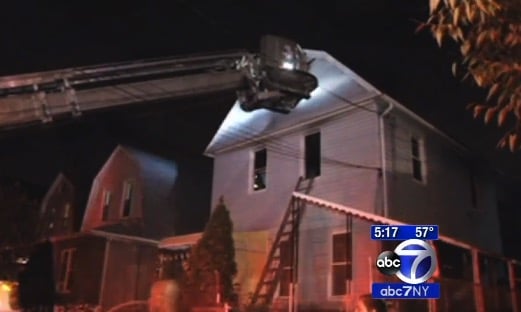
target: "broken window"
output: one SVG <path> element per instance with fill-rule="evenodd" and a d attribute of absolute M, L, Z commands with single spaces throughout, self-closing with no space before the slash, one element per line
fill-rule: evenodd
<path fill-rule="evenodd" d="M 412 174 L 414 179 L 423 183 L 425 179 L 424 167 L 424 163 L 422 145 L 422 141 L 418 139 L 413 137 L 411 140 L 411 150 L 412 170 Z"/>
<path fill-rule="evenodd" d="M 254 160 L 253 183 L 253 190 L 258 191 L 266 188 L 266 184 L 267 162 L 267 149 L 262 149 L 254 152 Z"/>
<path fill-rule="evenodd" d="M 125 217 L 129 217 L 131 212 L 132 205 L 133 189 L 133 184 L 127 181 L 124 185 L 123 203 L 122 216 Z"/>
<path fill-rule="evenodd" d="M 334 234 L 332 238 L 332 265 L 331 270 L 332 274 L 331 283 L 332 281 L 331 290 L 331 294 L 334 296 L 338 296 L 347 294 L 347 281 L 352 280 L 352 236 L 351 232 Z"/>
<path fill-rule="evenodd" d="M 305 136 L 305 147 L 304 145 L 305 153 L 305 178 L 308 179 L 320 176 L 321 172 L 321 139 L 320 132 L 319 132 Z"/>
<path fill-rule="evenodd" d="M 59 292 L 64 293 L 70 291 L 73 284 L 73 258 L 75 249 L 65 249 L 61 251 L 60 264 L 60 277 L 57 286 Z"/>
<path fill-rule="evenodd" d="M 102 211 L 102 220 L 104 221 L 108 220 L 109 211 L 111 202 L 112 194 L 110 191 L 106 190 L 105 190 L 103 194 Z"/>

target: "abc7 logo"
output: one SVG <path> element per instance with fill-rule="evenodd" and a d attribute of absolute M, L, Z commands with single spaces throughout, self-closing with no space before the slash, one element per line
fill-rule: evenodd
<path fill-rule="evenodd" d="M 423 283 L 432 277 L 436 269 L 437 263 L 435 250 L 426 242 L 416 239 L 410 239 L 399 244 L 394 251 L 385 251 L 380 254 L 376 261 L 376 265 L 380 272 L 386 275 L 396 275 L 402 281 L 409 284 L 418 284 Z"/>

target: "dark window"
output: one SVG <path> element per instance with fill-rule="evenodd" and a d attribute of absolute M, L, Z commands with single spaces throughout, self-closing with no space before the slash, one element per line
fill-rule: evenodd
<path fill-rule="evenodd" d="M 112 195 L 110 191 L 105 190 L 103 195 L 102 212 L 102 220 L 104 221 L 108 220 L 108 218 L 110 207 L 111 199 Z"/>
<path fill-rule="evenodd" d="M 320 133 L 315 133 L 305 137 L 305 178 L 309 179 L 320 176 L 321 172 L 321 138 Z"/>
<path fill-rule="evenodd" d="M 255 152 L 254 157 L 254 161 L 253 184 L 253 188 L 255 191 L 265 189 L 266 187 L 267 160 L 267 149 L 262 149 Z"/>
<path fill-rule="evenodd" d="M 424 175 L 423 158 L 421 146 L 421 141 L 415 138 L 411 138 L 411 149 L 412 169 L 412 173 L 414 178 L 418 181 L 423 182 L 424 180 Z"/>
<path fill-rule="evenodd" d="M 125 182 L 123 202 L 123 206 L 122 215 L 123 217 L 127 217 L 130 216 L 132 205 L 133 190 L 133 186 L 132 183 L 126 182 Z"/>
<path fill-rule="evenodd" d="M 509 287 L 509 278 L 508 263 L 502 259 L 479 254 L 479 264 L 482 284 L 493 287 Z"/>
<path fill-rule="evenodd" d="M 280 281 L 279 296 L 289 296 L 291 281 L 292 281 L 293 265 L 292 249 L 289 241 L 282 241 L 280 244 L 280 256 L 281 276 Z"/>
<path fill-rule="evenodd" d="M 331 288 L 333 296 L 345 295 L 347 292 L 347 286 L 346 282 L 352 279 L 352 236 L 350 231 L 346 233 L 334 234 L 332 238 L 332 280 L 331 278 L 332 283 Z"/>
<path fill-rule="evenodd" d="M 438 263 L 441 277 L 453 279 L 466 280 L 468 281 L 473 279 L 471 251 L 442 241 L 435 241 L 434 243 L 436 247 L 438 256 Z"/>

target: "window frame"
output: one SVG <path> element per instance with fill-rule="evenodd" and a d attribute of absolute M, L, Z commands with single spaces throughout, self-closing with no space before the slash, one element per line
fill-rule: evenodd
<path fill-rule="evenodd" d="M 329 268 L 328 293 L 329 297 L 334 298 L 343 298 L 351 293 L 351 284 L 353 280 L 353 233 L 349 225 L 349 229 L 340 230 L 332 232 L 330 238 L 330 255 Z M 347 235 L 346 239 L 349 241 L 349 245 L 351 250 L 347 250 L 346 246 L 346 252 L 345 261 L 335 261 L 334 256 L 335 251 L 334 248 L 335 244 L 334 243 L 335 236 L 339 236 L 340 235 Z M 335 294 L 334 283 L 335 278 L 334 275 L 334 267 L 338 267 L 340 266 L 345 266 L 346 270 L 345 269 L 346 275 L 351 275 L 351 278 L 345 278 L 345 293 L 341 294 Z"/>
<path fill-rule="evenodd" d="M 410 135 L 409 150 L 411 162 L 411 175 L 413 180 L 418 183 L 426 185 L 427 181 L 426 154 L 425 151 L 425 143 L 424 139 L 418 136 Z M 416 176 L 416 164 L 419 164 L 420 176 L 419 180 Z M 416 142 L 417 146 L 418 155 L 415 155 L 414 150 L 414 142 Z"/>
<path fill-rule="evenodd" d="M 122 196 L 121 199 L 120 216 L 123 218 L 128 218 L 132 217 L 132 213 L 134 201 L 135 193 L 135 181 L 128 179 L 123 182 Z M 128 212 L 126 211 L 127 209 L 127 202 L 128 204 Z"/>
<path fill-rule="evenodd" d="M 71 293 L 71 286 L 70 282 L 71 280 L 71 276 L 73 273 L 74 259 L 76 248 L 67 248 L 60 251 L 60 264 L 59 279 L 57 285 L 57 291 L 60 293 Z"/>
<path fill-rule="evenodd" d="M 323 175 L 322 168 L 322 149 L 323 151 L 322 144 L 322 132 L 320 129 L 316 129 L 305 133 L 302 139 L 302 160 L 303 158 L 302 167 L 302 176 L 306 179 L 316 179 Z M 308 152 L 307 138 L 315 135 L 318 135 L 318 169 L 317 167 L 318 174 L 312 176 L 308 174 Z"/>
<path fill-rule="evenodd" d="M 249 188 L 250 192 L 257 193 L 267 190 L 268 186 L 268 148 L 263 146 L 264 147 L 258 147 L 252 150 L 251 157 L 251 168 L 249 176 Z M 264 180 L 263 178 L 264 187 L 256 189 L 255 187 L 256 183 L 256 178 L 257 170 L 261 170 L 264 169 Z M 264 151 L 265 155 L 265 162 L 264 167 L 257 168 L 256 166 L 257 154 Z"/>
<path fill-rule="evenodd" d="M 278 297 L 284 298 L 288 298 L 290 296 L 291 288 L 291 278 L 293 273 L 293 269 L 294 269 L 292 264 L 293 260 L 293 251 L 290 240 L 281 240 L 280 243 L 279 248 L 283 245 L 281 244 L 287 244 L 289 260 L 289 264 L 283 267 L 282 248 L 280 249 L 279 250 L 280 260 L 280 276 L 278 286 Z M 290 277 L 290 278 L 287 285 L 288 292 L 286 293 L 288 294 L 282 293 L 282 285 L 284 273 L 289 271 Z"/>
<path fill-rule="evenodd" d="M 108 190 L 109 189 L 105 189 L 103 190 L 102 199 L 102 208 L 101 217 L 102 221 L 108 221 L 110 214 L 110 206 L 112 202 L 112 191 Z"/>

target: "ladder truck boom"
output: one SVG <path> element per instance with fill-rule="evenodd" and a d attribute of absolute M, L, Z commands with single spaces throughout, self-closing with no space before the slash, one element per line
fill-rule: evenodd
<path fill-rule="evenodd" d="M 224 91 L 234 91 L 242 109 L 246 111 L 266 109 L 281 113 L 288 113 L 297 106 L 300 100 L 311 97 L 311 93 L 318 85 L 318 80 L 308 71 L 311 61 L 297 43 L 287 39 L 273 36 L 265 36 L 261 39 L 260 52 L 252 53 L 244 51 L 138 61 L 67 69 L 6 77 L 0 78 L 0 128 L 24 126 L 36 122 L 47 122 L 101 109 L 149 102 L 171 100 L 183 97 L 197 96 Z"/>

